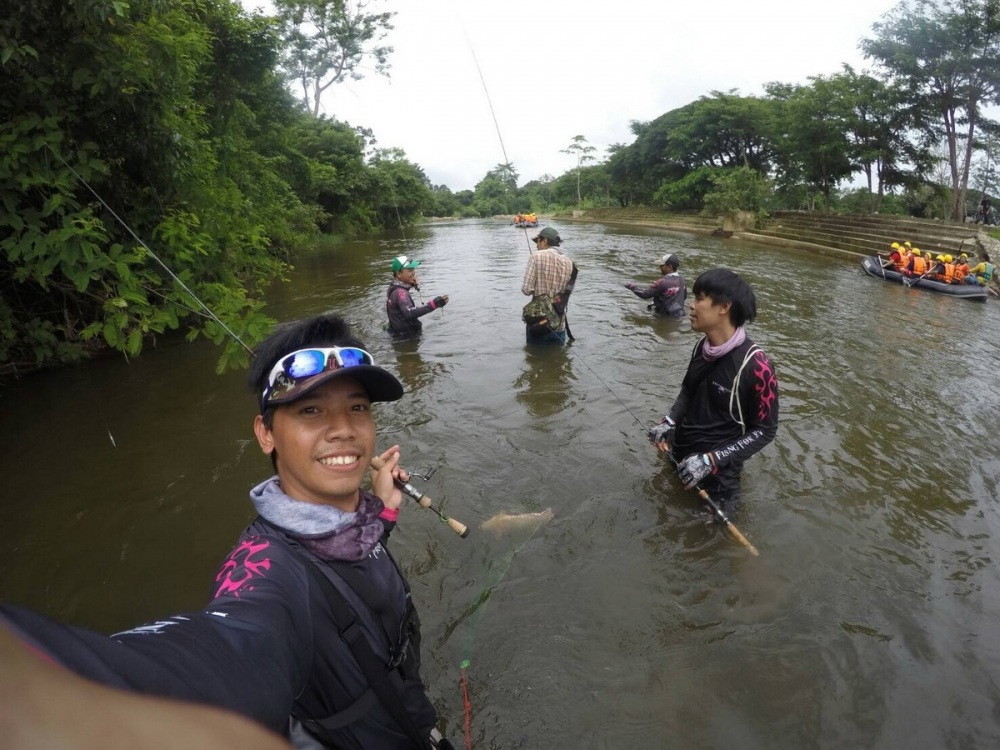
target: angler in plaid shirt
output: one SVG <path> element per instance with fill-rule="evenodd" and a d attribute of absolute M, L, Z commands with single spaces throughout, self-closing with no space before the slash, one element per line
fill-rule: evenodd
<path fill-rule="evenodd" d="M 548 295 L 554 299 L 558 294 L 570 286 L 573 268 L 573 261 L 558 249 L 562 239 L 553 227 L 545 227 L 532 239 L 536 244 L 536 251 L 532 253 L 525 271 L 522 283 L 522 294 L 530 296 Z M 567 339 L 566 319 L 564 315 L 556 328 L 540 336 L 535 336 L 526 331 L 527 342 L 549 341 L 565 345 Z"/>

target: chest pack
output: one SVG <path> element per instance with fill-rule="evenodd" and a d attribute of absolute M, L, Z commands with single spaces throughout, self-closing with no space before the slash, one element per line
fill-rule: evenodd
<path fill-rule="evenodd" d="M 762 351 L 755 343 L 748 347 L 733 379 L 730 387 L 729 406 L 729 416 L 741 427 L 741 434 L 746 434 L 747 430 L 741 401 L 739 396 L 742 374 L 755 354 Z M 724 357 L 713 363 L 708 369 L 704 371 L 698 379 L 691 384 L 693 389 L 705 381 L 709 381 Z M 707 337 L 703 337 L 696 344 L 692 352 L 692 361 L 697 357 L 703 344 L 708 345 Z"/>
<path fill-rule="evenodd" d="M 541 335 L 558 329 L 561 323 L 561 316 L 555 305 L 555 301 L 550 295 L 536 295 L 522 308 L 522 320 L 532 335 Z"/>
<path fill-rule="evenodd" d="M 534 296 L 522 309 L 522 320 L 526 326 L 528 333 L 534 336 L 541 336 L 560 328 L 566 313 L 569 297 L 574 289 L 579 269 L 573 262 L 570 278 L 565 288 L 558 292 L 554 298 L 546 294 Z"/>

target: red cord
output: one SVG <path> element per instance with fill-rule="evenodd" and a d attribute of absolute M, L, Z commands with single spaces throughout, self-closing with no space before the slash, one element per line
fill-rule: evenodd
<path fill-rule="evenodd" d="M 471 704 L 469 699 L 466 672 L 466 668 L 463 664 L 461 671 L 461 677 L 464 707 L 464 724 L 466 744 L 466 750 L 472 750 L 471 737 Z"/>

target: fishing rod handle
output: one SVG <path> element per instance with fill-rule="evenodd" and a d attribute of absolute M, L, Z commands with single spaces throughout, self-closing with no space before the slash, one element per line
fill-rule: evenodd
<path fill-rule="evenodd" d="M 456 520 L 452 518 L 442 515 L 441 518 L 451 529 L 463 539 L 468 537 L 469 531 L 468 527 Z"/>
<path fill-rule="evenodd" d="M 707 491 L 698 486 L 698 494 L 709 506 L 713 511 L 716 516 L 734 538 L 754 556 L 759 556 L 759 552 L 756 548 L 738 529 L 728 518 L 719 507 L 711 498 Z"/>
<path fill-rule="evenodd" d="M 467 537 L 469 533 L 468 527 L 456 520 L 442 514 L 433 504 L 431 498 L 417 489 L 407 482 L 394 478 L 394 482 L 399 489 L 422 507 L 430 509 L 435 513 L 457 534 L 463 539 Z M 385 464 L 384 460 L 377 456 L 373 456 L 369 465 L 377 471 L 381 469 Z"/>
<path fill-rule="evenodd" d="M 422 492 L 408 482 L 404 482 L 400 480 L 396 479 L 394 480 L 398 488 L 422 507 L 437 510 L 432 507 L 432 500 Z"/>
<path fill-rule="evenodd" d="M 468 527 L 458 521 L 443 514 L 434 506 L 431 498 L 408 483 L 404 483 L 399 480 L 395 480 L 398 487 L 421 506 L 431 510 L 456 533 L 462 538 L 466 538 L 469 532 Z"/>

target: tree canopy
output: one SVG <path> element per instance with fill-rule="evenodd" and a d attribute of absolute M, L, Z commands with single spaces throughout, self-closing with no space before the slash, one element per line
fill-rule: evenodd
<path fill-rule="evenodd" d="M 965 215 L 966 195 L 977 130 L 983 117 L 983 105 L 1000 103 L 1000 2 L 996 0 L 916 0 L 901 2 L 885 19 L 874 26 L 875 36 L 862 42 L 864 53 L 880 65 L 888 80 L 900 87 L 914 111 L 926 113 L 927 119 L 922 124 L 932 137 L 944 137 L 950 171 L 952 195 L 951 219 L 962 220 Z"/>
<path fill-rule="evenodd" d="M 370 61 L 375 72 L 388 76 L 388 58 L 394 48 L 380 43 L 393 28 L 391 24 L 392 12 L 375 13 L 367 12 L 371 3 L 364 0 L 274 0 L 284 44 L 283 65 L 290 78 L 300 85 L 304 102 L 314 115 L 319 115 L 322 95 L 333 85 L 348 79 L 358 80 L 363 77 L 364 63 Z"/>

